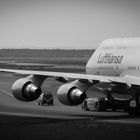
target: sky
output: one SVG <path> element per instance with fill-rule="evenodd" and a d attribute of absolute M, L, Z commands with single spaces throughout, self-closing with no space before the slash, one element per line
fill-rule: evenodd
<path fill-rule="evenodd" d="M 35 48 L 52 49 L 56 48 L 65 49 L 94 49 L 98 47 L 101 41 L 109 38 L 120 37 L 140 37 L 140 0 L 0 0 L 0 48 Z"/>

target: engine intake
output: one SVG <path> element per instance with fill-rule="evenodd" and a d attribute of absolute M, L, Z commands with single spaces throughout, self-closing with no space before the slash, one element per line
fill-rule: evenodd
<path fill-rule="evenodd" d="M 25 78 L 23 78 L 18 80 L 13 84 L 12 88 L 12 92 L 14 96 L 18 99 L 22 101 L 31 101 L 35 100 L 39 97 L 42 92 L 40 87 L 36 87 L 32 82 Z"/>

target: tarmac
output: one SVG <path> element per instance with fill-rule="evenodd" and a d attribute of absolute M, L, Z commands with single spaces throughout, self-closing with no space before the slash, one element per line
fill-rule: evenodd
<path fill-rule="evenodd" d="M 139 139 L 140 135 L 140 118 L 130 118 L 126 112 L 114 112 L 110 111 L 106 112 L 91 112 L 82 110 L 80 105 L 75 107 L 73 106 L 66 106 L 61 104 L 57 99 L 56 92 L 58 88 L 62 83 L 60 83 L 52 79 L 47 79 L 44 83 L 42 88 L 43 92 L 52 91 L 54 98 L 54 106 L 40 106 L 37 104 L 37 100 L 33 102 L 23 102 L 19 101 L 13 97 L 11 90 L 12 83 L 16 80 L 22 77 L 16 75 L 5 73 L 0 73 L 0 139 L 21 139 L 19 140 L 31 139 L 38 140 L 36 139 L 46 140 L 50 140 L 54 139 L 61 140 L 85 139 L 88 140 L 92 139 L 96 140 L 103 139 L 128 139 L 126 140 L 135 139 Z M 93 93 L 89 93 L 90 95 Z M 97 95 L 98 93 L 94 94 Z"/>

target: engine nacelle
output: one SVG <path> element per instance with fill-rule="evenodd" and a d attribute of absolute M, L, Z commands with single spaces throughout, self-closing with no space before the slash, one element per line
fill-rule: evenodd
<path fill-rule="evenodd" d="M 24 101 L 31 101 L 35 100 L 39 97 L 42 92 L 41 93 L 41 89 L 40 87 L 36 87 L 30 80 L 26 78 L 23 78 L 18 80 L 13 84 L 12 89 L 12 93 L 15 97 L 16 98 L 19 100 Z"/>
<path fill-rule="evenodd" d="M 76 85 L 69 83 L 70 84 L 65 84 L 61 86 L 60 87 L 57 92 L 57 95 L 60 102 L 66 105 L 77 105 L 82 103 L 87 97 L 85 93 L 78 89 Z"/>

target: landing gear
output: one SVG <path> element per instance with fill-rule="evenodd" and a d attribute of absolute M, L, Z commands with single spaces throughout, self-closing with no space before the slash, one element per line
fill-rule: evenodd
<path fill-rule="evenodd" d="M 107 94 L 107 98 L 111 105 L 112 104 L 113 104 L 113 98 L 111 94 L 111 90 L 107 90 L 108 91 L 105 91 L 106 96 Z M 117 105 L 112 105 L 112 111 L 116 111 L 116 106 Z"/>
<path fill-rule="evenodd" d="M 112 100 L 113 98 L 111 94 L 111 91 L 109 90 L 107 91 L 106 92 L 107 98 L 108 100 Z"/>
<path fill-rule="evenodd" d="M 105 94 L 107 99 L 111 101 L 113 100 L 113 98 L 111 93 L 111 89 L 106 90 L 104 92 Z"/>
<path fill-rule="evenodd" d="M 130 108 L 130 102 L 131 98 L 128 99 L 124 98 L 118 98 L 114 96 L 113 98 L 112 93 L 112 91 L 111 90 L 107 90 L 105 91 L 107 102 L 106 106 L 109 110 L 110 109 L 113 111 L 119 111 L 130 112 L 130 114 L 134 114 L 132 113 L 136 111 L 135 110 L 133 107 Z M 131 106 L 137 106 L 133 103 L 135 102 L 131 102 L 132 105 Z"/>

